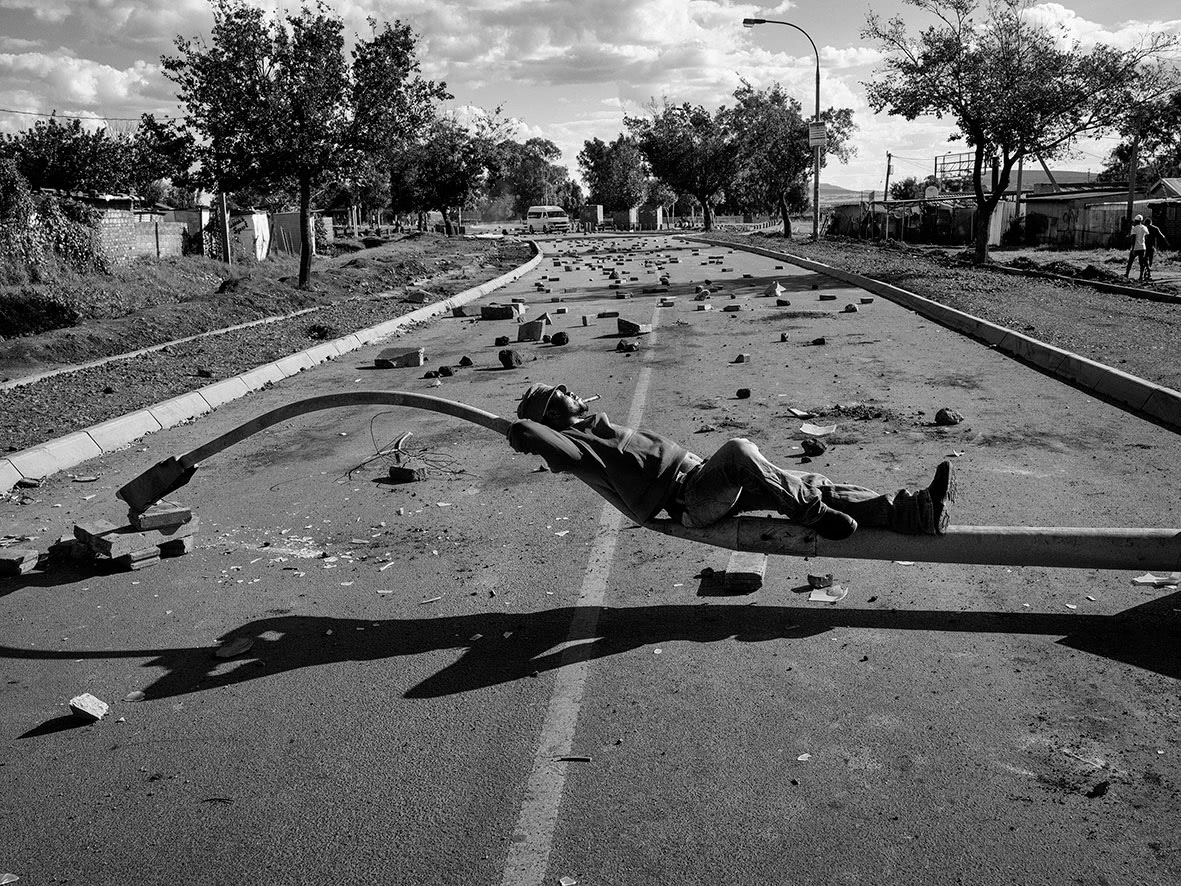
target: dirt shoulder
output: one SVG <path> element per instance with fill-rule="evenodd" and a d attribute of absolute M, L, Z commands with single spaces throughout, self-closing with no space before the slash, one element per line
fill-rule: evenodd
<path fill-rule="evenodd" d="M 313 268 L 311 291 L 296 288 L 293 260 L 260 263 L 230 271 L 202 260 L 174 263 L 170 274 L 162 276 L 156 263 L 143 263 L 138 277 L 128 284 L 145 307 L 119 316 L 100 317 L 73 328 L 0 342 L 0 377 L 18 378 L 58 366 L 83 363 L 271 316 L 309 311 L 288 319 L 205 337 L 97 367 L 68 372 L 0 392 L 0 451 L 17 451 L 221 380 L 312 346 L 408 313 L 422 305 L 405 300 L 410 290 L 425 290 L 428 302 L 441 300 L 494 278 L 524 263 L 533 255 L 527 242 L 445 237 L 427 234 L 403 239 L 317 261 Z M 173 291 L 152 292 L 146 281 L 171 280 Z"/>
<path fill-rule="evenodd" d="M 1128 295 L 1101 291 L 1085 284 L 1008 274 L 990 267 L 976 268 L 959 259 L 958 255 L 936 250 L 891 246 L 885 247 L 861 241 L 823 241 L 817 243 L 761 236 L 748 239 L 757 245 L 837 267 L 903 288 L 929 299 L 1164 386 L 1181 391 L 1181 361 L 1177 343 L 1181 328 L 1181 304 L 1155 301 Z M 719 239 L 738 241 L 749 238 L 723 234 Z M 1085 259 L 1068 264 L 1094 264 Z M 1166 286 L 1158 286 L 1155 291 L 1166 292 Z"/>

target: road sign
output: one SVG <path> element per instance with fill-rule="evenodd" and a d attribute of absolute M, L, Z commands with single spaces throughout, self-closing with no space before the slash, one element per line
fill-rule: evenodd
<path fill-rule="evenodd" d="M 825 147 L 827 144 L 826 128 L 824 123 L 811 123 L 809 126 L 809 147 Z"/>

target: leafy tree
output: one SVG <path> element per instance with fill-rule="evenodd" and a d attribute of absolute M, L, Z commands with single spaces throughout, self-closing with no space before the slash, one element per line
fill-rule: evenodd
<path fill-rule="evenodd" d="M 513 195 L 513 210 L 522 217 L 531 205 L 552 204 L 561 198 L 568 181 L 568 170 L 554 162 L 562 155 L 559 148 L 550 140 L 534 137 L 521 143 L 505 138 L 499 142 L 497 159 L 493 167 L 488 189 L 493 196 Z"/>
<path fill-rule="evenodd" d="M 1019 160 L 1026 157 L 1052 158 L 1065 154 L 1079 137 L 1111 130 L 1134 108 L 1175 88 L 1176 74 L 1161 67 L 1161 52 L 1176 44 L 1172 38 L 1155 35 L 1134 49 L 1123 51 L 1101 44 L 1087 51 L 1025 15 L 1033 0 L 987 0 L 979 21 L 980 0 L 905 0 L 910 5 L 934 16 L 939 23 L 911 37 L 901 16 L 885 21 L 871 11 L 862 35 L 877 41 L 888 55 L 875 80 L 865 85 L 871 107 L 910 119 L 929 114 L 952 117 L 974 156 L 972 181 L 977 211 L 974 261 L 987 261 L 989 221 Z M 985 180 L 993 157 L 999 155 L 998 188 L 986 193 Z"/>
<path fill-rule="evenodd" d="M 1181 91 L 1175 91 L 1169 96 L 1138 109 L 1122 129 L 1123 140 L 1111 151 L 1099 178 L 1108 181 L 1128 181 L 1132 156 L 1137 155 L 1137 166 L 1156 178 L 1181 176 Z"/>
<path fill-rule="evenodd" d="M 393 188 L 397 206 L 412 211 L 431 209 L 442 213 L 446 232 L 449 237 L 452 233 L 449 209 L 471 204 L 481 189 L 490 167 L 496 160 L 497 148 L 480 130 L 474 133 L 453 119 L 441 117 L 435 119 L 419 143 L 406 145 L 399 153 L 393 169 L 398 177 Z"/>
<path fill-rule="evenodd" d="M 166 75 L 178 86 L 178 97 L 186 108 L 186 129 L 195 136 L 198 182 L 226 191 L 249 187 L 290 187 L 296 192 L 301 218 L 300 286 L 308 286 L 312 256 L 310 207 L 313 191 L 362 167 L 361 150 L 388 143 L 427 119 L 422 106 L 445 94 L 440 85 L 419 79 L 413 55 L 413 35 L 402 25 L 374 28 L 371 40 L 360 42 L 353 55 L 353 68 L 344 57 L 343 21 L 320 0 L 294 14 L 272 17 L 242 0 L 213 0 L 214 24 L 209 43 L 176 38 L 179 55 L 162 59 Z"/>
<path fill-rule="evenodd" d="M 814 154 L 808 143 L 808 121 L 802 116 L 800 103 L 786 94 L 778 83 L 759 91 L 744 80 L 734 94 L 737 103 L 732 115 L 732 123 L 740 143 L 740 168 L 730 195 L 738 202 L 752 208 L 777 211 L 782 218 L 785 238 L 791 237 L 790 211 L 807 205 L 807 183 L 814 170 Z M 828 141 L 827 152 L 822 152 L 822 166 L 826 154 L 832 154 L 845 163 L 853 151 L 849 138 L 855 129 L 851 109 L 829 109 L 820 114 L 827 127 Z"/>
<path fill-rule="evenodd" d="M 188 173 L 193 157 L 193 137 L 176 123 L 171 121 L 157 121 L 153 114 L 143 114 L 131 141 L 127 177 L 134 193 L 150 203 L 171 199 L 175 202 L 177 188 L 184 188 L 188 183 Z"/>
<path fill-rule="evenodd" d="M 712 113 L 703 107 L 687 104 L 671 105 L 666 102 L 661 108 L 652 103 L 650 117 L 625 117 L 624 123 L 646 160 L 653 174 L 668 184 L 674 191 L 693 195 L 703 206 L 705 231 L 712 230 L 712 205 L 738 172 L 738 140 L 731 125 L 729 112 L 723 107 Z"/>
<path fill-rule="evenodd" d="M 635 141 L 622 133 L 616 140 L 608 144 L 597 138 L 584 142 L 584 147 L 578 158 L 579 165 L 590 192 L 590 202 L 603 205 L 610 210 L 626 209 L 639 205 L 647 198 L 648 180 L 643 155 Z"/>
<path fill-rule="evenodd" d="M 405 149 L 433 123 L 439 102 L 454 98 L 447 90 L 445 83 L 426 80 L 420 76 L 420 64 L 416 54 L 418 38 L 409 26 L 399 22 L 385 23 L 380 29 L 376 20 L 369 18 L 371 37 L 357 44 L 353 52 L 352 104 L 354 108 L 353 135 L 354 145 L 367 155 L 346 183 L 361 202 L 380 199 L 391 200 L 396 187 L 393 177 L 395 162 L 399 170 L 404 169 Z M 383 170 L 388 181 L 384 189 L 375 182 L 375 168 Z"/>
<path fill-rule="evenodd" d="M 923 186 L 915 176 L 911 176 L 895 182 L 890 185 L 889 192 L 889 198 L 895 200 L 908 200 L 917 199 L 922 196 Z"/>
<path fill-rule="evenodd" d="M 36 122 L 32 128 L 16 134 L 5 134 L 0 142 L 0 155 L 14 160 L 20 173 L 32 189 L 51 188 L 65 191 L 122 192 L 128 189 L 126 139 L 111 137 L 105 128 L 86 130 L 77 118 L 63 124 L 53 117 Z"/>

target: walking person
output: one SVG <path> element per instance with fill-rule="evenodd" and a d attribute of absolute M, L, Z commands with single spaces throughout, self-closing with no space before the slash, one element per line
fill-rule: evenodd
<path fill-rule="evenodd" d="M 1142 279 L 1151 280 L 1151 274 L 1155 253 L 1157 247 L 1168 248 L 1169 244 L 1166 239 L 1163 232 L 1151 219 L 1146 222 L 1148 232 L 1145 241 L 1145 253 L 1144 260 L 1145 272 Z"/>
<path fill-rule="evenodd" d="M 704 528 L 734 514 L 750 511 L 775 511 L 833 541 L 850 537 L 860 525 L 911 534 L 941 534 L 948 526 L 948 506 L 955 494 L 951 463 L 944 461 L 936 469 L 933 481 L 928 488 L 881 494 L 860 486 L 834 482 L 819 474 L 787 470 L 772 464 L 751 441 L 739 437 L 727 441 L 712 455 L 704 459 L 656 432 L 613 425 L 604 413 L 590 413 L 586 402 L 562 385 L 533 384 L 516 408 L 519 420 L 511 424 L 507 439 L 514 450 L 543 457 L 552 472 L 571 472 L 635 522 L 644 524 L 662 511 L 688 528 Z"/>
<path fill-rule="evenodd" d="M 1124 277 L 1129 277 L 1133 262 L 1139 259 L 1139 279 L 1143 281 L 1146 271 L 1146 241 L 1150 230 L 1144 225 L 1142 215 L 1136 215 L 1133 219 L 1133 224 L 1130 230 L 1131 243 Z"/>

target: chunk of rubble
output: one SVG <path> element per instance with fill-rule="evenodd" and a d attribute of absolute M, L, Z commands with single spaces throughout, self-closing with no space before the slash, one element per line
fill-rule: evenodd
<path fill-rule="evenodd" d="M 92 722 L 101 720 L 109 711 L 109 705 L 89 693 L 84 693 L 73 698 L 69 702 L 69 706 L 73 715 L 80 719 Z"/>
<path fill-rule="evenodd" d="M 386 348 L 377 355 L 374 361 L 375 367 L 382 369 L 417 367 L 424 365 L 425 361 L 425 348 L 398 348 Z"/>

